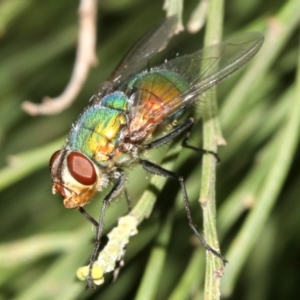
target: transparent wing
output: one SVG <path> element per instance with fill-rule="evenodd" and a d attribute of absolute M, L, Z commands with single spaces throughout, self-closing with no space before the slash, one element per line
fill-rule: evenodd
<path fill-rule="evenodd" d="M 145 68 L 149 60 L 157 53 L 163 50 L 167 45 L 170 39 L 174 34 L 177 26 L 178 20 L 177 16 L 173 16 L 158 24 L 153 28 L 151 29 L 143 36 L 137 41 L 125 56 L 118 65 L 115 70 L 112 74 L 109 80 L 114 88 L 120 87 L 126 82 L 133 76 L 140 72 L 144 68 Z"/>
<path fill-rule="evenodd" d="M 131 120 L 132 125 L 130 130 L 133 141 L 135 136 L 144 136 L 140 133 L 150 131 L 158 124 L 198 98 L 196 97 L 218 83 L 236 71 L 248 62 L 258 51 L 262 45 L 264 39 L 262 34 L 255 32 L 251 32 L 235 37 L 219 44 L 214 45 L 189 55 L 179 57 L 165 63 L 158 67 L 152 69 L 149 73 L 161 71 L 170 71 L 177 75 L 176 79 L 164 85 L 164 88 L 160 88 L 158 97 L 160 102 L 152 106 L 147 103 L 147 98 L 140 96 L 142 91 L 136 90 L 136 98 L 132 107 Z M 185 86 L 178 95 L 170 97 L 170 91 L 185 82 Z M 150 86 L 155 86 L 154 81 Z M 154 91 L 149 91 L 153 94 Z"/>

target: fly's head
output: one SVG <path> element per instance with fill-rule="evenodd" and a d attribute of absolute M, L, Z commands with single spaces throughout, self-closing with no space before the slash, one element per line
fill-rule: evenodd
<path fill-rule="evenodd" d="M 89 202 L 95 193 L 106 185 L 106 180 L 104 174 L 102 174 L 98 166 L 82 153 L 65 149 L 54 152 L 49 163 L 53 185 L 52 192 L 61 194 L 64 199 L 64 206 L 67 208 L 77 208 L 83 206 Z"/>

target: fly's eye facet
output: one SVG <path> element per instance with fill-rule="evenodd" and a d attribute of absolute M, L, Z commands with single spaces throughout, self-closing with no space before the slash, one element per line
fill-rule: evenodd
<path fill-rule="evenodd" d="M 67 160 L 67 165 L 70 173 L 73 177 L 75 179 L 80 183 L 84 185 L 91 185 L 95 183 L 97 175 L 93 165 L 84 155 L 78 152 L 72 152 L 68 155 Z"/>
<path fill-rule="evenodd" d="M 54 152 L 50 159 L 49 164 L 50 169 L 52 169 L 52 167 L 56 159 L 57 159 L 61 152 L 61 150 L 56 150 L 58 151 Z"/>

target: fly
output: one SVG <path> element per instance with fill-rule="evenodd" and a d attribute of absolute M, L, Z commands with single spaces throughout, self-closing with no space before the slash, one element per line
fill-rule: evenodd
<path fill-rule="evenodd" d="M 119 64 L 109 79 L 102 87 L 101 91 L 92 98 L 89 104 L 73 125 L 63 148 L 55 152 L 50 159 L 50 166 L 53 185 L 52 192 L 62 194 L 65 207 L 77 209 L 91 222 L 96 226 L 96 240 L 94 250 L 90 260 L 90 269 L 97 258 L 103 227 L 106 209 L 109 203 L 126 191 L 126 177 L 123 169 L 139 164 L 148 172 L 178 181 L 182 191 L 184 204 L 190 227 L 200 240 L 204 247 L 218 257 L 225 263 L 225 258 L 205 242 L 192 221 L 188 198 L 183 177 L 161 167 L 143 158 L 143 152 L 162 146 L 182 134 L 187 134 L 191 129 L 194 123 L 193 118 L 188 118 L 176 126 L 170 126 L 184 114 L 198 98 L 198 96 L 236 71 L 244 65 L 258 52 L 263 42 L 263 36 L 259 33 L 254 32 L 244 34 L 188 55 L 180 56 L 165 62 L 157 67 L 146 69 L 147 64 L 155 54 L 163 50 L 174 33 L 177 23 L 177 17 L 171 17 L 151 30 L 138 41 Z M 92 200 L 92 196 L 106 188 L 110 183 L 113 187 L 104 198 L 99 223 L 87 213 L 82 207 Z M 87 287 L 93 287 L 93 281 L 90 275 Z"/>

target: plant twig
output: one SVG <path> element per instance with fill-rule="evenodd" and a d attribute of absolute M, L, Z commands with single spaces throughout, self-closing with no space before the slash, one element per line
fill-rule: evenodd
<path fill-rule="evenodd" d="M 93 264 L 92 275 L 95 285 L 103 285 L 105 273 L 113 272 L 117 262 L 120 261 L 125 253 L 125 248 L 128 243 L 131 236 L 137 233 L 137 227 L 144 219 L 148 218 L 151 213 L 157 198 L 156 193 L 153 193 L 153 187 L 155 191 L 160 191 L 163 187 L 166 181 L 166 178 L 158 176 L 153 176 L 150 183 L 150 188 L 145 191 L 140 199 L 133 209 L 131 210 L 129 214 L 119 219 L 119 224 L 111 230 L 107 236 L 109 237 L 109 241 L 103 250 L 99 254 L 97 261 Z M 172 169 L 172 167 L 175 163 L 174 160 L 168 161 L 168 158 L 178 154 L 181 146 L 177 145 L 173 145 L 165 156 L 164 160 L 169 162 L 162 163 L 161 166 L 167 169 Z M 81 280 L 86 280 L 89 273 L 89 265 L 81 267 L 77 270 L 77 277 Z M 123 225 L 125 221 L 125 227 Z"/>
<path fill-rule="evenodd" d="M 165 0 L 163 8 L 166 12 L 167 17 L 174 16 L 172 15 L 177 15 L 178 17 L 178 24 L 177 28 L 176 33 L 178 33 L 183 30 L 184 30 L 182 19 L 183 7 L 183 0 Z"/>
<path fill-rule="evenodd" d="M 44 97 L 42 104 L 35 104 L 29 101 L 23 102 L 22 107 L 27 113 L 33 116 L 55 114 L 59 113 L 71 105 L 80 91 L 88 75 L 90 68 L 96 64 L 97 60 L 95 52 L 96 44 L 96 20 L 97 4 L 96 0 L 81 0 L 79 11 L 79 21 L 80 19 L 79 32 L 78 45 L 75 64 L 71 78 L 63 93 L 59 96 L 54 98 Z"/>
<path fill-rule="evenodd" d="M 204 237 L 209 244 L 216 249 L 219 249 L 219 246 L 216 229 L 215 193 L 216 167 L 217 162 L 214 156 L 210 155 L 204 155 L 203 158 L 202 175 L 201 186 L 200 203 L 203 209 L 204 227 Z M 223 140 L 217 119 L 214 115 L 217 106 L 216 99 L 216 89 L 214 88 L 207 93 L 211 100 L 207 102 L 207 118 L 204 119 L 203 130 L 203 148 L 217 153 L 217 145 Z M 220 278 L 223 272 L 223 264 L 221 260 L 207 251 L 206 270 L 205 282 L 204 299 L 220 299 Z M 221 40 L 223 16 L 223 0 L 213 0 L 209 2 L 206 32 L 205 33 L 205 46 L 217 43 Z"/>
<path fill-rule="evenodd" d="M 208 4 L 208 0 L 200 0 L 198 5 L 193 12 L 188 22 L 187 26 L 187 30 L 191 33 L 195 33 L 199 31 L 204 25 L 207 17 Z"/>

